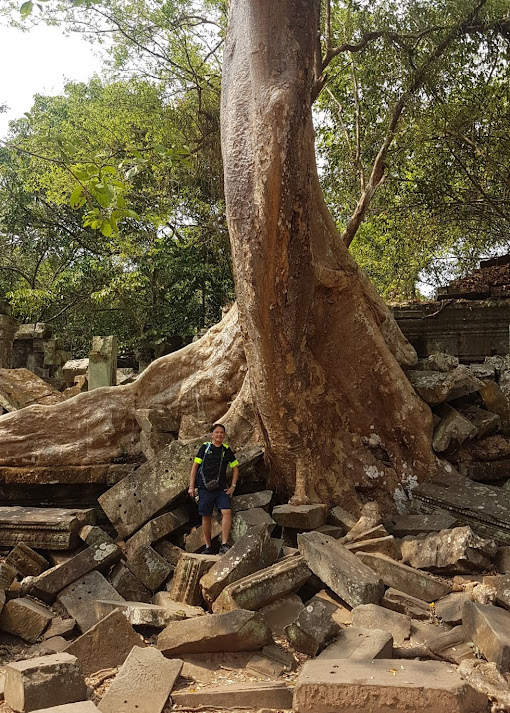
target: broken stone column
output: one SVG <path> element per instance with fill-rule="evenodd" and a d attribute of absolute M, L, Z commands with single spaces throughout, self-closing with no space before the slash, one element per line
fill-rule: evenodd
<path fill-rule="evenodd" d="M 174 573 L 170 591 L 170 595 L 173 600 L 194 606 L 199 605 L 202 600 L 202 595 L 200 587 L 200 581 L 203 575 L 219 560 L 219 556 L 207 555 L 200 555 L 189 553 L 183 553 L 180 557 Z"/>
<path fill-rule="evenodd" d="M 117 353 L 117 337 L 113 336 L 101 337 L 95 336 L 92 340 L 92 349 L 89 355 L 88 382 L 88 391 L 98 388 L 116 385 Z"/>

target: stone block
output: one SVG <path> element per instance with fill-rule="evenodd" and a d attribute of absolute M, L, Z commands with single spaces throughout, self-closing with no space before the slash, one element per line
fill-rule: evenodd
<path fill-rule="evenodd" d="M 333 604 L 336 608 L 332 616 L 335 621 L 342 627 L 351 625 L 352 620 L 351 609 L 339 597 L 329 590 L 321 589 L 314 597 L 323 599 Z"/>
<path fill-rule="evenodd" d="M 394 536 L 399 537 L 418 535 L 425 533 L 437 532 L 444 529 L 449 529 L 455 527 L 458 523 L 458 519 L 445 512 L 436 512 L 428 515 L 404 515 L 396 518 L 391 531 Z"/>
<path fill-rule="evenodd" d="M 49 654 L 54 654 L 59 653 L 65 650 L 69 643 L 67 640 L 60 636 L 57 636 L 45 639 L 44 641 L 40 643 L 28 648 L 26 652 L 27 656 L 37 655 L 41 656 Z"/>
<path fill-rule="evenodd" d="M 328 524 L 324 524 L 317 528 L 316 529 L 317 532 L 327 535 L 334 538 L 334 539 L 338 539 L 343 536 L 344 532 L 342 527 Z"/>
<path fill-rule="evenodd" d="M 75 657 L 66 653 L 60 653 L 17 662 L 12 662 L 6 666 L 6 673 L 4 694 L 6 704 L 16 711 L 24 712 L 37 710 L 43 707 L 72 703 L 86 699 L 87 690 L 83 674 Z"/>
<path fill-rule="evenodd" d="M 154 592 L 160 587 L 171 574 L 173 570 L 172 566 L 151 547 L 148 545 L 141 545 L 126 561 L 126 567 L 150 590 Z"/>
<path fill-rule="evenodd" d="M 293 704 L 293 710 L 297 713 L 330 713 L 338 711 L 345 713 L 393 713 L 398 710 L 420 713 L 480 713 L 487 710 L 488 700 L 486 696 L 476 691 L 464 681 L 450 664 L 433 661 L 393 660 L 390 666 L 388 661 L 382 659 L 370 660 L 350 659 L 338 661 L 318 658 L 305 664 L 296 681 Z"/>
<path fill-rule="evenodd" d="M 113 569 L 110 575 L 112 585 L 118 593 L 126 600 L 133 601 L 150 602 L 152 598 L 152 593 L 123 563 L 119 562 Z"/>
<path fill-rule="evenodd" d="M 135 409 L 135 418 L 142 431 L 149 433 L 155 432 L 174 433 L 178 432 L 179 428 L 179 423 L 174 414 L 167 410 L 161 409 L 144 409 Z"/>
<path fill-rule="evenodd" d="M 181 654 L 244 651 L 258 650 L 273 642 L 270 630 L 261 614 L 255 612 L 237 609 L 223 614 L 216 614 L 171 623 L 164 631 L 159 634 L 157 641 L 157 648 L 162 651 L 164 655 L 170 658 Z"/>
<path fill-rule="evenodd" d="M 168 611 L 176 613 L 179 618 L 192 618 L 205 615 L 205 610 L 198 606 L 193 606 L 176 601 L 171 598 L 171 593 L 167 591 L 161 591 L 154 594 L 153 603 L 164 608 Z"/>
<path fill-rule="evenodd" d="M 504 394 L 499 385 L 492 381 L 485 381 L 479 391 L 487 410 L 499 416 L 501 423 L 501 431 L 504 435 L 508 435 L 510 424 L 510 410 L 508 398 Z"/>
<path fill-rule="evenodd" d="M 274 548 L 269 547 L 270 536 L 266 525 L 260 525 L 250 529 L 244 536 L 237 541 L 229 551 L 216 562 L 200 580 L 200 584 L 203 596 L 207 604 L 211 605 L 224 589 L 230 584 L 259 570 L 272 565 L 277 558 L 277 553 Z"/>
<path fill-rule="evenodd" d="M 339 633 L 340 625 L 332 618 L 336 610 L 336 605 L 315 596 L 301 610 L 294 622 L 285 627 L 285 633 L 289 642 L 294 649 L 309 656 L 315 656 L 325 647 L 327 643 Z"/>
<path fill-rule="evenodd" d="M 497 571 L 504 574 L 506 573 L 510 573 L 510 546 L 498 548 L 495 559 L 495 564 Z"/>
<path fill-rule="evenodd" d="M 436 371 L 446 373 L 459 366 L 459 359 L 455 356 L 444 353 L 438 353 L 431 353 L 427 358 L 421 359 L 417 362 L 414 368 L 420 371 Z"/>
<path fill-rule="evenodd" d="M 0 615 L 0 630 L 13 634 L 33 644 L 36 641 L 46 628 L 51 620 L 54 616 L 53 612 L 47 607 L 28 598 L 19 598 L 8 601 L 5 605 Z"/>
<path fill-rule="evenodd" d="M 474 377 L 467 367 L 460 366 L 455 369 L 446 373 L 427 371 L 406 370 L 406 375 L 409 380 L 421 398 L 431 406 L 435 406 L 441 403 L 451 401 L 461 397 L 481 390 L 484 383 Z"/>
<path fill-rule="evenodd" d="M 265 656 L 257 654 L 255 654 L 249 661 L 246 666 L 246 670 L 253 675 L 262 676 L 273 679 L 277 678 L 285 671 L 285 666 L 281 663 Z"/>
<path fill-rule="evenodd" d="M 501 426 L 501 420 L 498 415 L 474 405 L 470 405 L 461 409 L 462 415 L 470 421 L 477 429 L 477 440 L 497 432 Z"/>
<path fill-rule="evenodd" d="M 463 604 L 471 598 L 469 592 L 454 592 L 435 602 L 434 613 L 438 618 L 447 624 L 454 626 L 458 625 L 462 623 Z"/>
<path fill-rule="evenodd" d="M 358 519 L 347 511 L 339 506 L 336 506 L 330 510 L 327 518 L 327 524 L 338 526 L 342 528 L 344 536 L 356 523 Z"/>
<path fill-rule="evenodd" d="M 74 619 L 83 633 L 99 622 L 102 617 L 97 615 L 94 608 L 94 600 L 101 599 L 117 600 L 120 604 L 125 600 L 98 571 L 92 571 L 83 577 L 74 581 L 58 594 L 57 605 L 62 608 L 68 615 Z"/>
<path fill-rule="evenodd" d="M 80 530 L 79 535 L 80 539 L 88 546 L 97 546 L 101 544 L 109 545 L 114 544 L 113 539 L 100 527 L 93 525 L 86 525 Z"/>
<path fill-rule="evenodd" d="M 13 412 L 32 405 L 53 405 L 63 401 L 64 397 L 59 391 L 30 369 L 21 368 L 17 369 L 0 369 L 0 405 L 6 412 Z"/>
<path fill-rule="evenodd" d="M 17 576 L 18 572 L 14 567 L 5 562 L 0 562 L 0 591 L 4 591 L 10 588 L 11 585 L 15 580 Z"/>
<path fill-rule="evenodd" d="M 101 544 L 87 548 L 66 562 L 44 572 L 35 579 L 30 591 L 42 600 L 50 603 L 56 598 L 57 594 L 73 582 L 94 570 L 107 569 L 119 560 L 122 553 L 116 544 Z"/>
<path fill-rule="evenodd" d="M 464 442 L 478 436 L 478 429 L 471 421 L 466 418 L 458 411 L 447 404 L 443 404 L 438 409 L 438 414 L 441 420 L 434 432 L 432 444 L 435 452 L 452 452 L 461 446 Z"/>
<path fill-rule="evenodd" d="M 86 375 L 88 369 L 89 361 L 86 357 L 85 359 L 73 359 L 69 360 L 64 364 L 62 369 L 63 377 L 68 387 L 72 387 L 74 385 L 76 376 Z"/>
<path fill-rule="evenodd" d="M 140 648 L 135 646 L 132 650 L 106 693 L 99 704 L 99 710 L 103 713 L 161 713 L 165 705 L 183 666 L 182 659 L 169 660 L 154 648 Z"/>
<path fill-rule="evenodd" d="M 202 594 L 200 586 L 200 581 L 205 573 L 219 560 L 219 556 L 205 555 L 200 555 L 189 553 L 183 553 L 180 558 L 176 567 L 170 588 L 170 596 L 175 601 L 194 606 L 199 605 L 202 601 Z"/>
<path fill-rule="evenodd" d="M 261 508 L 265 510 L 269 508 L 273 495 L 273 491 L 269 490 L 264 490 L 253 493 L 242 495 L 234 496 L 231 500 L 232 509 L 234 513 L 244 510 L 248 510 L 254 508 Z"/>
<path fill-rule="evenodd" d="M 270 533 L 272 532 L 276 524 L 272 517 L 267 512 L 261 508 L 253 508 L 248 510 L 244 510 L 236 513 L 233 517 L 231 534 L 230 537 L 233 542 L 235 542 L 245 535 L 250 528 L 262 525 L 266 525 Z"/>
<path fill-rule="evenodd" d="M 35 713 L 97 713 L 98 709 L 92 701 L 83 701 L 77 703 L 67 704 L 60 706 L 42 709 L 32 712 Z"/>
<path fill-rule="evenodd" d="M 415 537 L 405 537 L 401 543 L 401 553 L 403 562 L 409 564 L 413 567 L 437 573 L 452 574 L 458 574 L 482 571 L 489 569 L 496 555 L 497 547 L 493 541 L 482 538 L 474 534 L 469 526 L 464 526 L 448 530 L 443 530 L 437 533 Z"/>
<path fill-rule="evenodd" d="M 180 691 L 173 694 L 172 698 L 174 705 L 188 709 L 197 709 L 206 707 L 223 709 L 225 705 L 225 699 L 227 695 L 229 707 L 240 709 L 250 709 L 259 710 L 263 708 L 274 710 L 290 710 L 292 706 L 292 689 L 288 688 L 284 682 L 268 681 L 261 681 L 257 682 L 232 684 L 228 686 L 228 695 L 224 686 L 212 686 L 196 691 Z"/>
<path fill-rule="evenodd" d="M 60 616 L 56 616 L 51 621 L 43 636 L 45 640 L 50 638 L 57 637 L 70 638 L 74 631 L 76 624 L 75 618 L 68 618 L 64 619 Z"/>
<path fill-rule="evenodd" d="M 163 539 L 153 545 L 154 549 L 168 562 L 174 566 L 176 566 L 180 556 L 184 552 L 181 548 L 168 541 Z"/>
<path fill-rule="evenodd" d="M 268 567 L 233 583 L 226 587 L 213 604 L 213 611 L 217 613 L 229 611 L 236 609 L 257 610 L 280 598 L 297 591 L 307 580 L 310 576 L 310 571 L 305 561 L 302 557 L 291 556 L 283 559 Z"/>
<path fill-rule="evenodd" d="M 98 388 L 112 386 L 116 386 L 117 352 L 117 336 L 96 336 L 92 338 L 92 349 L 89 354 L 88 380 L 89 384 L 89 391 Z"/>
<path fill-rule="evenodd" d="M 467 636 L 488 661 L 493 661 L 506 672 L 510 671 L 510 612 L 493 605 L 483 605 L 470 601 L 464 603 L 462 625 Z"/>
<path fill-rule="evenodd" d="M 126 542 L 126 553 L 128 557 L 132 556 L 138 548 L 144 545 L 150 545 L 167 536 L 187 523 L 189 519 L 188 514 L 182 507 L 173 511 L 161 515 L 147 523 Z"/>
<path fill-rule="evenodd" d="M 185 548 L 186 552 L 197 553 L 204 549 L 205 549 L 205 542 L 202 525 L 200 526 L 185 537 Z M 213 517 L 211 524 L 211 541 L 213 544 L 217 544 L 222 531 L 220 518 Z"/>
<path fill-rule="evenodd" d="M 318 658 L 323 659 L 354 659 L 366 660 L 383 659 L 391 659 L 393 650 L 393 638 L 390 632 L 386 630 L 370 629 L 365 629 L 354 626 L 341 630 L 335 640 L 331 643 L 319 654 Z"/>
<path fill-rule="evenodd" d="M 355 554 L 357 552 L 374 552 L 383 554 L 394 559 L 398 559 L 400 554 L 397 545 L 393 536 L 387 535 L 387 536 L 370 539 L 356 540 L 345 545 L 348 550 Z"/>
<path fill-rule="evenodd" d="M 409 616 L 385 608 L 374 604 L 356 606 L 352 611 L 352 625 L 359 628 L 383 630 L 390 632 L 395 642 L 400 643 L 409 638 L 411 629 L 411 620 Z"/>
<path fill-rule="evenodd" d="M 23 576 L 36 576 L 40 574 L 44 571 L 49 568 L 49 563 L 44 557 L 25 544 L 20 542 L 14 548 L 9 554 L 6 559 L 6 563 L 12 567 Z"/>
<path fill-rule="evenodd" d="M 122 612 L 116 610 L 107 616 L 69 645 L 66 651 L 77 658 L 86 677 L 100 670 L 121 666 L 134 646 L 144 646 L 144 642 L 141 636 L 135 632 Z"/>
<path fill-rule="evenodd" d="M 316 529 L 325 523 L 327 515 L 327 506 L 322 504 L 296 505 L 284 504 L 273 508 L 272 515 L 273 519 L 279 526 L 291 528 L 303 531 L 308 531 Z"/>
<path fill-rule="evenodd" d="M 298 540 L 299 550 L 304 557 L 311 571 L 335 593 L 351 606 L 367 603 L 379 603 L 383 593 L 383 585 L 380 578 L 351 552 L 337 541 L 327 536 L 312 532 L 299 535 Z"/>
<path fill-rule="evenodd" d="M 261 608 L 259 611 L 263 616 L 274 637 L 285 637 L 285 627 L 290 624 L 296 619 L 303 607 L 303 602 L 297 594 L 289 594 Z"/>
<path fill-rule="evenodd" d="M 391 610 L 408 616 L 414 619 L 423 620 L 429 620 L 432 610 L 429 603 L 390 587 L 386 591 L 381 601 L 381 606 Z"/>
<path fill-rule="evenodd" d="M 375 526 L 368 529 L 363 530 L 354 535 L 351 541 L 352 543 L 356 543 L 364 541 L 367 541 L 384 537 L 388 537 L 389 533 L 381 523 Z"/>
<path fill-rule="evenodd" d="M 138 602 L 123 602 L 103 600 L 96 600 L 93 605 L 97 619 L 100 620 L 112 612 L 117 609 L 123 613 L 132 626 L 141 626 L 158 629 L 163 629 L 172 621 L 178 621 L 186 618 L 185 614 L 177 609 L 168 609 L 158 605 Z"/>
<path fill-rule="evenodd" d="M 427 602 L 432 602 L 450 593 L 452 588 L 444 582 L 426 573 L 420 571 L 380 554 L 372 553 L 359 553 L 355 555 L 367 566 L 380 576 L 386 586 L 391 587 Z"/>

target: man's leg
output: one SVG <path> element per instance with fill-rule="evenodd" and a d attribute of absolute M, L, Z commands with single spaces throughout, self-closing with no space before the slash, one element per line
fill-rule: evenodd
<path fill-rule="evenodd" d="M 203 534 L 206 546 L 207 547 L 211 547 L 212 521 L 212 516 L 208 516 L 202 515 L 202 524 Z"/>
<path fill-rule="evenodd" d="M 232 513 L 231 509 L 221 509 L 222 519 L 222 545 L 227 545 L 232 525 Z"/>

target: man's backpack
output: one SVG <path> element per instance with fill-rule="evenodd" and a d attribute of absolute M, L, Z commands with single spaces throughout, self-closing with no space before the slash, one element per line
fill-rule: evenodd
<path fill-rule="evenodd" d="M 206 456 L 212 452 L 212 442 L 206 442 L 206 446 L 201 466 L 200 465 L 199 473 L 202 479 L 204 486 L 207 490 L 212 491 L 219 489 L 220 485 L 219 484 L 221 469 L 224 456 L 226 452 L 226 447 L 223 445 L 217 477 L 212 479 L 206 479 L 204 473 L 204 465 L 206 458 Z"/>

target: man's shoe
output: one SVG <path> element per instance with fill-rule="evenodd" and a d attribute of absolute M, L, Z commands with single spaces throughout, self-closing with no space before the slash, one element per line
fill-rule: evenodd
<path fill-rule="evenodd" d="M 222 555 L 226 553 L 227 553 L 230 548 L 228 544 L 222 544 L 219 549 L 219 554 Z"/>
<path fill-rule="evenodd" d="M 204 550 L 202 554 L 207 555 L 212 555 L 213 553 L 212 547 L 211 546 L 207 546 Z"/>

